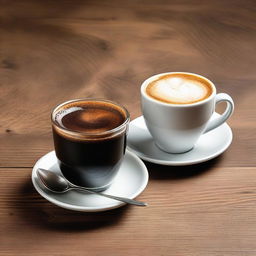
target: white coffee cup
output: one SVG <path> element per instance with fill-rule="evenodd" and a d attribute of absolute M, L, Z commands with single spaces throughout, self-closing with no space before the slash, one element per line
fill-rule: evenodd
<path fill-rule="evenodd" d="M 143 82 L 141 86 L 141 98 L 142 110 L 146 125 L 153 138 L 156 145 L 165 152 L 172 153 L 183 153 L 192 149 L 201 135 L 210 131 L 216 128 L 225 122 L 231 115 L 234 109 L 234 104 L 232 99 L 227 93 L 220 93 L 216 94 L 216 87 L 211 81 L 204 77 L 196 74 L 184 72 L 169 72 L 152 76 Z M 212 86 L 211 94 L 206 98 L 194 103 L 186 104 L 177 104 L 167 103 L 153 98 L 147 94 L 146 89 L 149 84 L 163 76 L 176 73 L 195 76 L 195 79 L 202 79 Z M 223 101 L 227 103 L 226 110 L 220 116 L 213 120 L 209 121 L 213 113 L 214 113 L 216 104 Z"/>

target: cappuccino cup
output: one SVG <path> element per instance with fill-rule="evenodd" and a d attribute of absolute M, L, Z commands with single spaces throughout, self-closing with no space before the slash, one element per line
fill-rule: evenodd
<path fill-rule="evenodd" d="M 234 109 L 234 104 L 232 99 L 227 93 L 216 93 L 216 87 L 210 80 L 202 76 L 196 74 L 184 72 L 169 72 L 152 76 L 143 82 L 141 86 L 141 103 L 142 111 L 146 125 L 156 145 L 162 150 L 168 153 L 183 153 L 192 149 L 201 135 L 210 131 L 216 128 L 225 122 L 231 115 Z M 215 119 L 210 120 L 215 110 L 215 106 L 220 102 L 226 102 L 226 108 L 223 114 Z"/>

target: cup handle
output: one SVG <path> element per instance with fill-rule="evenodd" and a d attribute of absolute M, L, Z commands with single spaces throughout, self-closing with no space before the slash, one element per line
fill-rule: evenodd
<path fill-rule="evenodd" d="M 215 105 L 219 103 L 220 102 L 226 102 L 227 104 L 226 109 L 222 115 L 217 118 L 213 120 L 209 121 L 204 132 L 205 133 L 206 133 L 216 128 L 222 124 L 230 117 L 233 112 L 234 108 L 234 103 L 232 99 L 228 94 L 224 93 L 220 93 L 215 96 Z"/>

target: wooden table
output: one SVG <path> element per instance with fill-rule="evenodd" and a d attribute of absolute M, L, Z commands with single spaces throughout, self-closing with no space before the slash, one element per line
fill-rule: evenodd
<path fill-rule="evenodd" d="M 255 130 L 256 86 L 255 59 L 256 30 L 255 1 L 239 0 L 202 1 L 196 0 L 174 1 L 115 1 L 43 1 L 23 0 L 19 1 L 1 1 L 0 50 L 0 200 L 0 255 L 170 255 L 203 256 L 222 255 L 256 255 L 256 135 Z M 178 168 L 147 164 L 150 178 L 147 188 L 138 198 L 151 204 L 148 208 L 126 207 L 103 213 L 80 213 L 59 208 L 42 198 L 34 189 L 31 182 L 31 169 L 37 159 L 53 149 L 51 133 L 50 112 L 55 105 L 69 99 L 84 97 L 101 97 L 120 102 L 128 108 L 133 119 L 141 115 L 139 90 L 141 82 L 151 75 L 169 71 L 187 71 L 201 74 L 211 79 L 217 86 L 219 91 L 231 94 L 236 104 L 235 112 L 229 122 L 234 134 L 233 144 L 222 156 L 203 164 Z"/>

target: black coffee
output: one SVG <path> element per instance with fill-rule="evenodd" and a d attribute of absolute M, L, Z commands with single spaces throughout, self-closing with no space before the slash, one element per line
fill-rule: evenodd
<path fill-rule="evenodd" d="M 126 110 L 119 106 L 111 102 L 103 101 L 83 101 L 79 101 L 71 102 L 61 106 L 54 111 L 53 116 L 53 135 L 56 154 L 59 161 L 60 167 L 63 174 L 68 180 L 74 184 L 97 190 L 101 190 L 105 188 L 110 184 L 117 172 L 121 164 L 125 152 L 126 142 L 126 122 L 128 118 Z"/>

